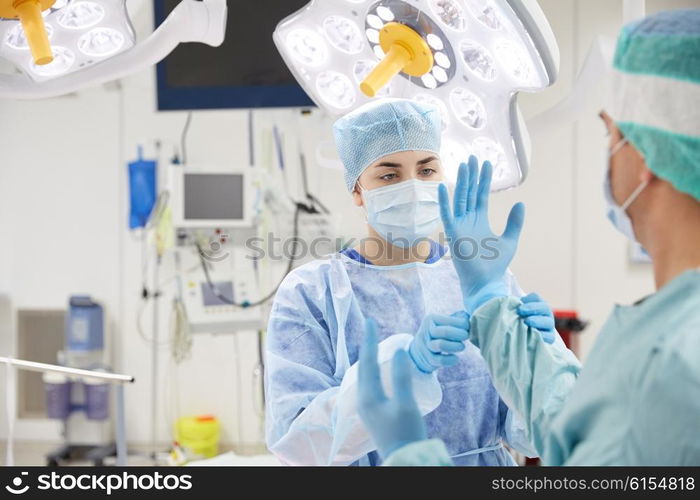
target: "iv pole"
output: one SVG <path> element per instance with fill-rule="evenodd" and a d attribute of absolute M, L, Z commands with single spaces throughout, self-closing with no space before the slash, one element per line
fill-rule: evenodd
<path fill-rule="evenodd" d="M 116 432 L 117 466 L 127 466 L 127 460 L 124 388 L 124 384 L 133 383 L 134 377 L 126 375 L 70 368 L 63 366 L 41 363 L 5 357 L 0 356 L 0 363 L 6 364 L 8 373 L 8 385 L 13 384 L 8 390 L 8 403 L 14 396 L 14 369 L 47 373 L 57 373 L 81 377 L 88 377 L 103 380 L 116 386 Z M 8 432 L 6 466 L 14 465 L 13 444 L 13 432 Z M 13 427 L 14 414 L 8 415 L 9 419 L 8 424 Z M 13 408 L 13 404 L 7 408 Z"/>

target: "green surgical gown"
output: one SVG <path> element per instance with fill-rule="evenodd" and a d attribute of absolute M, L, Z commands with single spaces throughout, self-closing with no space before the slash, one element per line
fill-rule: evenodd
<path fill-rule="evenodd" d="M 516 309 L 520 301 L 511 297 L 491 300 L 477 311 L 472 319 L 471 341 L 479 348 L 490 369 L 495 386 L 508 405 L 523 416 L 534 445 L 546 465 L 700 465 L 700 271 L 688 271 L 674 279 L 655 294 L 632 306 L 616 306 L 602 330 L 582 370 L 572 353 L 554 349 L 519 320 Z M 425 450 L 418 442 L 397 451 L 385 464 L 440 464 L 446 461 L 434 443 L 425 442 Z"/>

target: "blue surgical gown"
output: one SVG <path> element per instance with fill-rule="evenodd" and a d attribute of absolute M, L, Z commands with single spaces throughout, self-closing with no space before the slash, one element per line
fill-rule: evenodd
<path fill-rule="evenodd" d="M 283 463 L 299 465 L 350 464 L 375 465 L 379 460 L 368 434 L 356 412 L 356 392 L 344 390 L 356 365 L 366 315 L 377 321 L 381 343 L 406 348 L 426 314 L 450 315 L 463 309 L 459 280 L 449 256 L 431 262 L 394 266 L 376 266 L 355 260 L 352 255 L 336 254 L 304 265 L 288 274 L 277 293 L 270 316 L 266 347 L 266 439 L 268 447 Z M 493 386 L 484 361 L 476 348 L 468 344 L 457 365 L 433 373 L 438 394 L 424 394 L 433 403 L 426 419 L 430 437 L 442 438 L 456 463 L 467 465 L 515 465 L 512 457 L 502 446 L 503 440 L 524 454 L 533 455 L 522 421 L 503 402 Z M 506 284 L 514 295 L 522 294 L 513 276 L 508 272 Z"/>
<path fill-rule="evenodd" d="M 582 370 L 573 356 L 554 350 L 518 320 L 516 309 L 519 301 L 513 298 L 492 300 L 478 310 L 472 320 L 472 336 L 487 361 L 496 386 L 507 401 L 523 415 L 536 447 L 547 465 L 700 466 L 700 271 L 687 271 L 666 285 L 655 294 L 632 306 L 617 306 L 604 326 Z M 389 457 L 386 464 L 405 465 L 432 465 L 445 463 L 448 454 L 433 442 L 425 441 L 406 446 Z"/>

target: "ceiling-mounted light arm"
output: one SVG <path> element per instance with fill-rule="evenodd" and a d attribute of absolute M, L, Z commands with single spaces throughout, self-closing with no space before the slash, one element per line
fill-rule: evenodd
<path fill-rule="evenodd" d="M 158 63 L 174 50 L 180 43 L 197 42 L 217 47 L 224 41 L 227 16 L 226 0 L 182 0 L 159 27 L 146 39 L 129 50 L 94 66 L 45 82 L 34 82 L 25 75 L 0 75 L 0 98 L 35 99 L 59 96 L 76 91 L 89 86 L 97 85 L 118 79 L 145 69 Z"/>
<path fill-rule="evenodd" d="M 615 44 L 615 40 L 609 37 L 598 36 L 592 44 L 568 95 L 551 107 L 528 119 L 527 124 L 534 133 L 545 134 L 575 122 L 588 110 L 602 104 L 605 100 L 605 94 L 608 88 L 606 79 L 612 65 Z"/>
<path fill-rule="evenodd" d="M 547 133 L 552 130 L 576 122 L 588 110 L 598 108 L 606 104 L 606 95 L 609 83 L 607 79 L 612 69 L 616 40 L 607 36 L 599 35 L 593 41 L 569 94 L 550 108 L 529 119 L 527 123 L 535 133 Z M 643 18 L 646 14 L 646 0 L 622 0 L 623 7 L 622 16 L 623 25 Z"/>

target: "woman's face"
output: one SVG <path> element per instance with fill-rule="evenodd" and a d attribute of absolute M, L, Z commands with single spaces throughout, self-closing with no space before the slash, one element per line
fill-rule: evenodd
<path fill-rule="evenodd" d="M 444 180 L 443 170 L 438 156 L 433 153 L 422 151 L 408 151 L 391 154 L 381 158 L 367 168 L 358 179 L 358 184 L 353 192 L 354 203 L 358 206 L 362 206 L 363 202 L 360 189 L 370 190 L 414 179 L 426 181 L 435 181 L 440 182 Z"/>

